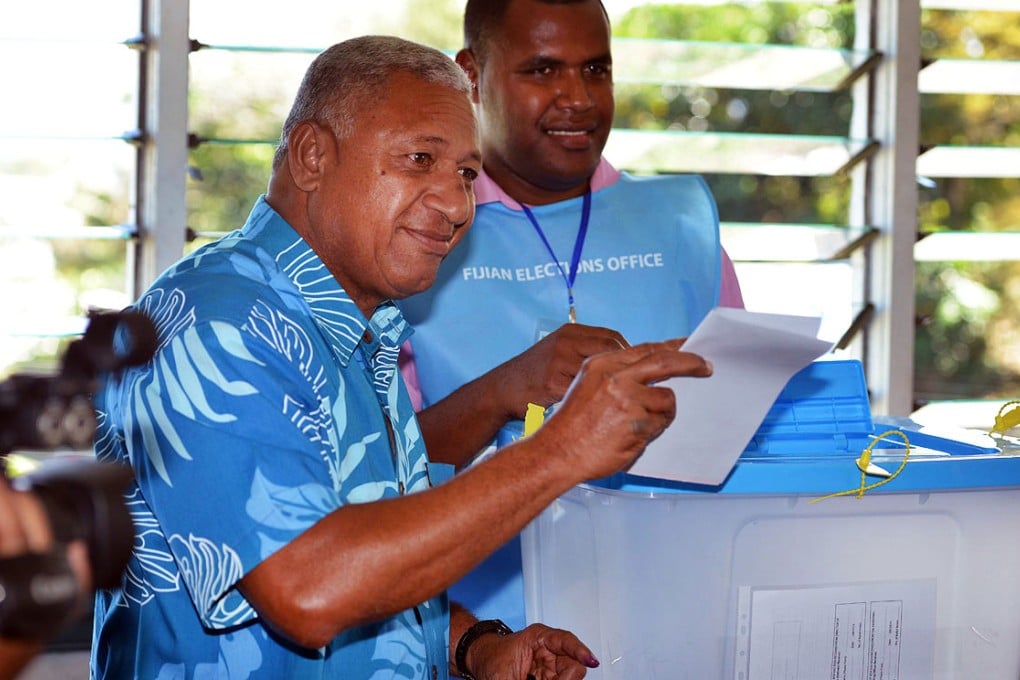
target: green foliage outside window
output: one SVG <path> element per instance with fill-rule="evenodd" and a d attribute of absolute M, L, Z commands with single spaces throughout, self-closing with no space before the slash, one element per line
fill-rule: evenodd
<path fill-rule="evenodd" d="M 987 264 L 921 263 L 917 269 L 916 389 L 918 400 L 1013 395 L 1020 387 L 1020 357 L 1013 356 L 1020 332 L 1020 264 L 1008 262 Z M 280 98 L 250 96 L 240 102 L 229 82 L 196 91 L 191 127 L 201 138 L 262 140 L 255 144 L 200 143 L 189 155 L 192 171 L 188 186 L 188 227 L 194 232 L 225 232 L 242 224 L 254 199 L 265 190 L 275 140 L 282 118 Z M 849 92 L 786 92 L 643 85 L 618 83 L 616 126 L 641 129 L 824 135 L 847 136 L 854 105 Z M 652 5 L 636 8 L 614 23 L 614 36 L 844 48 L 853 46 L 854 3 L 815 6 L 766 2 L 746 5 Z M 724 221 L 847 224 L 850 187 L 847 178 L 707 175 Z M 1016 230 L 1020 206 L 1020 178 L 986 179 L 920 179 L 919 233 L 950 230 L 975 231 Z M 1017 145 L 1020 138 L 1020 104 L 1015 96 L 926 95 L 922 96 L 922 145 L 949 144 Z M 922 47 L 925 57 L 1020 59 L 1020 22 L 1004 21 L 996 12 L 922 12 Z M 402 24 L 385 29 L 453 51 L 460 45 L 460 3 L 410 0 Z M 104 255 L 97 251 L 70 257 L 70 267 L 103 268 L 90 260 Z M 102 221 L 102 200 L 94 201 L 94 219 Z"/>

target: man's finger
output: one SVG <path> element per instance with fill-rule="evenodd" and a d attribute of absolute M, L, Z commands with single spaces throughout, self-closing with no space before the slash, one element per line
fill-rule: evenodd
<path fill-rule="evenodd" d="M 667 416 L 671 421 L 676 413 L 676 399 L 674 391 L 670 387 L 652 386 L 647 386 L 643 397 L 642 402 L 646 410 L 650 412 Z"/>
<path fill-rule="evenodd" d="M 587 326 L 579 324 L 567 324 L 560 328 L 560 334 L 564 339 L 574 342 L 574 348 L 581 357 L 587 357 L 606 352 L 629 348 L 630 344 L 620 333 L 612 329 L 601 327 Z"/>
<path fill-rule="evenodd" d="M 668 378 L 681 376 L 706 377 L 712 374 L 712 364 L 699 355 L 675 350 L 670 343 L 648 343 L 600 357 L 595 357 L 592 361 L 603 362 L 616 369 L 618 375 L 624 375 L 638 382 L 649 384 L 658 382 Z"/>

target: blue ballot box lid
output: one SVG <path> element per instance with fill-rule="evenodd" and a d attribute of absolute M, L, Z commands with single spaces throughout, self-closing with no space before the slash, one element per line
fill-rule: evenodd
<path fill-rule="evenodd" d="M 907 419 L 873 419 L 862 363 L 856 360 L 818 360 L 796 373 L 782 390 L 725 482 L 718 488 L 620 473 L 592 484 L 603 488 L 646 493 L 801 494 L 825 494 L 861 485 L 861 473 L 856 461 L 870 444 L 872 462 L 889 473 L 895 470 L 908 452 L 902 435 L 882 437 L 889 430 L 899 430 L 910 443 L 907 467 L 880 488 L 884 491 L 916 491 L 1020 486 L 1020 457 L 1002 455 L 992 439 L 979 433 L 959 438 L 934 433 Z M 869 483 L 882 477 L 869 477 Z"/>
<path fill-rule="evenodd" d="M 862 364 L 855 360 L 829 360 L 813 362 L 793 376 L 778 396 L 743 453 L 742 458 L 773 455 L 788 456 L 799 454 L 820 455 L 836 453 L 859 452 L 869 444 L 874 428 Z"/>

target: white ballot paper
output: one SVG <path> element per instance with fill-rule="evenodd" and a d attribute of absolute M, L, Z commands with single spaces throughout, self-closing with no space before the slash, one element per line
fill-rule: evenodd
<path fill-rule="evenodd" d="M 833 343 L 817 339 L 821 318 L 758 313 L 732 308 L 714 308 L 689 337 L 682 349 L 703 356 L 713 364 L 714 372 L 710 378 L 679 377 L 660 383 L 673 389 L 676 395 L 677 418 L 647 449 L 629 470 L 632 474 L 706 485 L 719 485 L 724 481 L 785 385 L 792 376 L 831 348 Z"/>

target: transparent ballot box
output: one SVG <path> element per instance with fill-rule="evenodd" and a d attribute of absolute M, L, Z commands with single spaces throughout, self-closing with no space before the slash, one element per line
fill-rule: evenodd
<path fill-rule="evenodd" d="M 900 429 L 910 443 L 909 451 L 899 435 L 878 439 L 891 425 L 872 421 L 860 364 L 851 360 L 814 363 L 791 380 L 723 485 L 714 488 L 622 474 L 573 489 L 556 501 L 523 532 L 522 547 L 527 619 L 575 631 L 597 654 L 602 666 L 589 672 L 588 678 L 689 680 L 1018 680 L 1020 665 L 1020 458 L 1002 454 L 988 442 L 948 439 L 906 426 Z M 865 478 L 857 462 L 871 442 L 871 473 Z"/>

